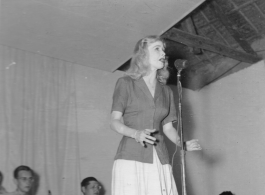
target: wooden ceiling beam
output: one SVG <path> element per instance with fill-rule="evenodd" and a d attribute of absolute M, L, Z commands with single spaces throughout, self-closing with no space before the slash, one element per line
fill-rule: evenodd
<path fill-rule="evenodd" d="M 209 6 L 214 14 L 224 26 L 230 34 L 236 41 L 241 47 L 242 49 L 248 53 L 255 55 L 257 55 L 257 54 L 252 48 L 249 43 L 248 43 L 237 29 L 237 25 L 232 22 L 226 15 L 223 11 L 221 7 L 214 1 L 213 1 L 209 3 Z M 225 3 L 225 1 L 221 2 L 224 3 Z"/>
<path fill-rule="evenodd" d="M 195 35 L 197 35 L 197 32 L 193 21 L 192 16 L 189 16 L 182 21 L 184 22 L 181 22 L 181 28 L 185 31 Z M 202 54 L 202 52 L 200 48 L 193 47 L 189 47 L 190 51 L 196 55 Z"/>
<path fill-rule="evenodd" d="M 162 35 L 162 37 L 176 42 L 181 43 L 190 47 L 195 47 L 207 50 L 233 59 L 244 62 L 253 64 L 261 60 L 262 58 L 256 55 L 254 55 L 240 51 L 234 49 L 216 42 L 204 37 L 185 32 L 175 28 L 172 28 L 166 32 Z"/>

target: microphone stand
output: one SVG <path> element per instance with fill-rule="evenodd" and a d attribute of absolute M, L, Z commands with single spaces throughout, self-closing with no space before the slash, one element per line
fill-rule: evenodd
<path fill-rule="evenodd" d="M 186 183 L 185 166 L 185 143 L 183 140 L 183 136 L 182 119 L 182 109 L 181 105 L 182 95 L 182 88 L 180 80 L 181 74 L 182 69 L 179 69 L 177 75 L 177 85 L 179 97 L 178 100 L 178 125 L 180 133 L 180 137 L 181 151 L 180 150 L 181 158 L 181 177 L 182 191 L 182 195 L 187 195 L 186 187 Z"/>

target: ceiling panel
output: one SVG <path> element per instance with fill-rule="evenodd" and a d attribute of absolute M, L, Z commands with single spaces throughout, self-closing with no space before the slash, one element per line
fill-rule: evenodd
<path fill-rule="evenodd" d="M 1 36 L 0 43 L 9 46 L 72 62 L 78 64 L 95 68 L 107 71 L 113 71 L 130 58 L 136 41 L 144 36 L 152 34 L 161 34 L 189 13 L 205 0 L 129 0 L 110 0 L 106 1 L 98 0 L 1 0 Z"/>

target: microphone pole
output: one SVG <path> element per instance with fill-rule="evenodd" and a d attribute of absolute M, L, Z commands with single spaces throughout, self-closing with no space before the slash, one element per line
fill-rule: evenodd
<path fill-rule="evenodd" d="M 181 177 L 182 191 L 182 195 L 187 195 L 186 184 L 185 164 L 185 143 L 183 139 L 183 135 L 182 118 L 182 88 L 180 78 L 181 80 L 181 72 L 186 66 L 186 60 L 181 60 L 179 59 L 175 61 L 174 64 L 178 72 L 177 73 L 177 85 L 179 97 L 178 100 L 178 128 L 180 132 L 180 136 L 181 152 L 180 150 L 181 158 Z"/>

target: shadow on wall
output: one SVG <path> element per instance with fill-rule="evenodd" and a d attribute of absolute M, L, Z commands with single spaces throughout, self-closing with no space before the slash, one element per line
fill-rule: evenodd
<path fill-rule="evenodd" d="M 34 184 L 31 190 L 30 195 L 34 195 L 38 194 L 38 192 L 40 181 L 40 176 L 35 170 L 34 172 Z"/>
<path fill-rule="evenodd" d="M 4 177 L 1 171 L 0 172 L 0 194 L 2 194 L 6 193 L 6 191 L 4 187 L 2 185 L 4 178 Z"/>
<path fill-rule="evenodd" d="M 185 93 L 182 102 L 182 118 L 183 130 L 184 142 L 191 139 L 195 139 L 194 134 L 196 129 L 193 116 L 194 114 L 191 105 L 185 97 Z M 205 167 L 209 168 L 209 174 L 207 171 L 207 186 L 201 186 L 204 187 L 214 188 L 214 184 L 212 179 L 213 177 L 211 170 L 213 166 L 215 166 L 217 162 L 219 162 L 221 158 L 221 154 L 213 154 L 206 148 L 201 151 L 194 151 L 193 154 L 197 162 L 201 164 L 205 164 Z M 182 194 L 181 173 L 181 162 L 180 149 L 179 146 L 173 160 L 173 172 L 175 180 L 179 194 Z M 186 163 L 186 181 L 187 191 L 189 195 L 195 195 L 197 190 L 193 188 L 192 180 L 190 177 L 193 175 L 189 174 L 189 168 Z M 164 135 L 171 163 L 172 163 L 172 158 L 174 153 L 176 149 L 175 145 Z M 176 109 L 178 109 L 178 102 L 179 94 L 178 96 L 177 85 L 173 86 L 170 86 L 174 94 L 175 102 Z M 177 130 L 177 123 L 174 123 L 174 126 Z M 207 145 L 205 144 L 199 143 L 202 145 Z"/>
<path fill-rule="evenodd" d="M 103 184 L 99 181 L 100 186 L 102 187 L 100 191 L 99 195 L 105 195 L 106 193 L 106 189 Z"/>
<path fill-rule="evenodd" d="M 203 136 L 204 143 L 202 143 L 203 147 L 203 149 L 200 153 L 196 153 L 196 160 L 202 164 L 201 167 L 204 168 L 203 177 L 203 187 L 207 190 L 207 194 L 214 194 L 216 191 L 217 186 L 216 185 L 217 181 L 215 180 L 214 180 L 216 176 L 215 172 L 225 159 L 225 155 L 222 148 L 218 149 L 211 147 L 217 144 L 214 143 L 214 137 L 216 137 L 214 134 L 215 130 L 211 128 L 213 128 L 214 124 L 213 126 L 214 121 L 209 121 L 212 120 L 206 117 L 204 117 L 209 115 L 209 110 L 211 110 L 211 103 L 210 105 L 211 100 L 208 95 L 203 95 L 203 99 L 200 103 L 200 107 L 202 107 L 203 108 L 200 114 L 203 115 L 203 120 L 201 120 L 205 123 L 203 125 L 204 129 L 202 129 L 200 135 Z"/>
<path fill-rule="evenodd" d="M 180 149 L 178 146 L 177 151 L 176 153 L 175 154 L 176 149 L 176 147 L 164 134 L 165 140 L 165 141 L 169 154 L 170 161 L 173 169 L 173 173 L 179 194 L 182 194 L 181 173 L 181 162 Z M 184 118 L 189 121 L 188 126 L 183 127 L 183 129 L 189 129 L 189 131 L 185 131 L 183 132 L 184 140 L 189 140 L 186 138 L 191 137 L 192 137 L 192 132 L 194 128 L 194 125 L 191 119 L 189 118 L 188 120 L 185 113 L 189 113 L 188 110 L 190 110 L 189 105 L 184 105 L 183 101 L 182 103 L 182 121 Z M 178 114 L 178 106 L 179 96 L 176 84 L 172 86 L 170 86 L 172 90 L 174 95 L 175 104 Z M 174 123 L 174 127 L 178 130 L 177 123 Z M 191 191 L 190 193 L 192 194 L 192 187 L 188 190 Z M 186 172 L 186 174 L 186 179 L 188 176 Z M 183 112 L 183 109 L 185 109 L 185 112 Z M 179 131 L 178 134 L 180 135 Z M 184 125 L 184 120 L 183 123 Z M 187 183 L 187 178 L 186 181 Z M 174 158 L 173 157 L 174 154 Z"/>

